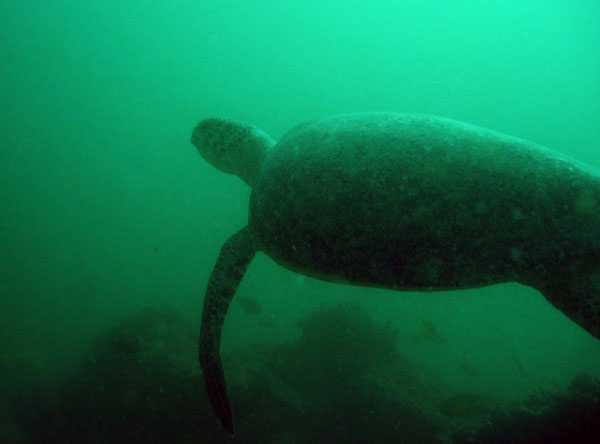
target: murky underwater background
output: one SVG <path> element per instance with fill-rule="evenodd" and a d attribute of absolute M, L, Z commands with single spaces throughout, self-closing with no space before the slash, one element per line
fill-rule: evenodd
<path fill-rule="evenodd" d="M 600 4 L 592 0 L 449 1 L 435 0 L 190 1 L 6 0 L 0 3 L 0 386 L 0 442 L 228 442 L 208 407 L 196 361 L 196 338 L 204 289 L 222 242 L 246 223 L 249 189 L 239 178 L 223 174 L 204 162 L 189 141 L 192 128 L 202 118 L 213 116 L 249 121 L 277 138 L 301 121 L 337 113 L 384 110 L 442 115 L 531 140 L 600 168 Z M 323 283 L 280 268 L 264 255 L 258 255 L 247 272 L 226 321 L 222 347 L 240 443 L 481 442 L 547 442 L 568 422 L 578 434 L 588 430 L 574 419 L 599 412 L 600 343 L 553 308 L 536 291 L 514 284 L 443 293 L 404 293 Z"/>

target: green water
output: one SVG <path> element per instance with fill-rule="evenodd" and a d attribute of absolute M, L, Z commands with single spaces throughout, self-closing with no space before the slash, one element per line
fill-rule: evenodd
<path fill-rule="evenodd" d="M 600 3 L 593 0 L 447 1 L 437 0 L 255 1 L 143 1 L 5 0 L 0 3 L 0 317 L 1 362 L 13 379 L 27 387 L 42 377 L 58 378 L 74 368 L 91 340 L 122 319 L 147 307 L 170 306 L 184 311 L 198 324 L 203 291 L 223 240 L 246 223 L 249 189 L 240 179 L 216 171 L 202 160 L 188 140 L 196 122 L 211 115 L 252 122 L 276 138 L 301 121 L 336 113 L 383 110 L 441 115 L 529 139 L 600 168 Z M 428 294 L 394 292 L 327 284 L 285 271 L 260 254 L 250 267 L 238 293 L 261 304 L 260 314 L 251 315 L 233 303 L 223 334 L 224 352 L 257 342 L 284 342 L 299 336 L 297 320 L 327 305 L 353 300 L 378 321 L 398 328 L 401 351 L 428 374 L 433 373 L 452 390 L 498 394 L 517 399 L 537 390 L 561 390 L 581 371 L 600 377 L 600 342 L 566 319 L 533 290 L 510 284 L 470 291 Z"/>

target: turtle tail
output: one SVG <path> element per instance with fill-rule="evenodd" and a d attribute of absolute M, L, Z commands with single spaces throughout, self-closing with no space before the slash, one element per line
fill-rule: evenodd
<path fill-rule="evenodd" d="M 220 345 L 221 333 L 227 311 L 237 288 L 255 254 L 248 227 L 245 227 L 229 238 L 222 247 L 217 261 L 208 282 L 203 308 L 199 344 L 199 361 L 203 372 L 207 394 L 210 402 L 215 413 L 226 430 L 233 435 L 234 431 L 232 413 L 219 351 Z"/>

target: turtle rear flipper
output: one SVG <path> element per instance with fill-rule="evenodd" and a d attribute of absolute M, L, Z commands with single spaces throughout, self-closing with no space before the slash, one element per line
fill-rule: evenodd
<path fill-rule="evenodd" d="M 554 271 L 551 278 L 546 279 L 541 291 L 548 301 L 581 327 L 596 338 L 600 340 L 600 268 L 591 266 L 586 263 L 573 263 Z"/>
<path fill-rule="evenodd" d="M 199 360 L 203 373 L 208 397 L 215 413 L 227 431 L 233 435 L 233 419 L 221 360 L 219 352 L 221 333 L 227 311 L 237 288 L 255 254 L 248 227 L 245 227 L 229 238 L 223 245 L 216 263 L 209 280 L 204 301 L 199 344 Z"/>

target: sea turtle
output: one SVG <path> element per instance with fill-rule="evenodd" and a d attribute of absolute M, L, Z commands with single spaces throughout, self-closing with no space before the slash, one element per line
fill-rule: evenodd
<path fill-rule="evenodd" d="M 512 281 L 538 289 L 552 304 L 595 337 L 600 339 L 600 171 L 528 141 L 460 122 L 434 116 L 391 113 L 357 113 L 323 118 L 297 126 L 277 142 L 253 125 L 227 120 L 210 118 L 199 122 L 190 139 L 204 158 L 223 172 L 236 174 L 251 187 L 248 225 L 229 238 L 222 248 L 207 287 L 202 316 L 199 357 L 210 402 L 226 430 L 233 434 L 233 421 L 219 351 L 222 326 L 233 295 L 256 251 L 264 252 L 282 266 L 299 273 L 329 281 L 393 289 L 427 291 L 470 288 Z"/>

